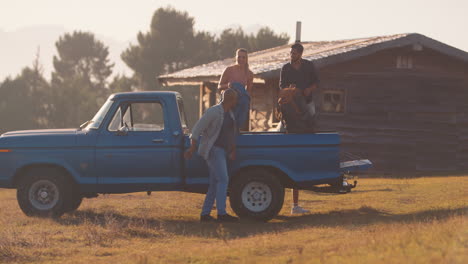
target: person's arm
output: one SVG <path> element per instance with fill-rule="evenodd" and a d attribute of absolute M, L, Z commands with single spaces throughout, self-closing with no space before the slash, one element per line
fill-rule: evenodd
<path fill-rule="evenodd" d="M 191 159 L 196 149 L 197 141 L 193 138 L 191 138 L 191 144 L 188 150 L 187 148 L 187 151 L 185 151 L 184 156 L 185 159 Z"/>
<path fill-rule="evenodd" d="M 279 85 L 280 89 L 288 88 L 289 86 L 289 81 L 287 79 L 286 66 L 284 65 L 281 69 L 280 74 L 280 78 Z"/>
<path fill-rule="evenodd" d="M 311 85 L 305 88 L 304 91 L 304 95 L 307 96 L 311 95 L 313 91 L 314 92 L 317 89 L 319 81 L 316 69 L 313 63 L 314 62 L 310 62 L 310 70 L 309 72 L 311 80 Z"/>
<path fill-rule="evenodd" d="M 210 107 L 206 112 L 201 118 L 197 121 L 192 130 L 192 133 L 190 137 L 191 139 L 191 144 L 188 150 L 184 153 L 184 157 L 189 160 L 192 156 L 194 151 L 195 151 L 198 138 L 202 135 L 205 130 L 210 124 L 214 119 L 216 115 L 215 114 L 211 109 Z"/>
<path fill-rule="evenodd" d="M 248 75 L 247 86 L 246 84 L 246 89 L 248 93 L 251 93 L 251 90 L 253 86 L 253 80 L 254 76 L 252 71 L 249 71 Z"/>
<path fill-rule="evenodd" d="M 316 83 L 313 84 L 309 86 L 310 87 L 305 88 L 303 94 L 304 92 L 304 96 L 310 96 L 317 88 L 318 87 Z"/>
<path fill-rule="evenodd" d="M 233 129 L 234 137 L 230 143 L 230 146 L 228 147 L 229 151 L 228 156 L 230 160 L 235 160 L 236 158 L 236 137 L 239 133 L 239 128 L 236 124 L 236 120 L 234 115 L 232 111 L 230 111 L 230 115 L 233 120 L 234 127 Z"/>
<path fill-rule="evenodd" d="M 229 83 L 230 71 L 230 67 L 227 67 L 222 74 L 220 80 L 218 84 L 218 90 L 225 90 L 229 88 Z"/>
<path fill-rule="evenodd" d="M 233 144 L 230 149 L 229 158 L 231 160 L 235 160 L 236 158 L 236 146 L 237 145 Z"/>

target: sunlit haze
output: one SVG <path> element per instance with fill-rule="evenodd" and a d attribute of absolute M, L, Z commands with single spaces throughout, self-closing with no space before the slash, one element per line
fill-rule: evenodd
<path fill-rule="evenodd" d="M 209 1 L 175 0 L 169 1 L 141 0 L 137 1 L 109 0 L 94 1 L 90 0 L 71 1 L 59 0 L 47 0 L 35 1 L 17 0 L 13 1 L 1 0 L 0 5 L 0 80 L 8 76 L 16 76 L 22 68 L 31 64 L 40 45 L 41 62 L 44 66 L 46 77 L 50 76 L 52 57 L 55 52 L 54 43 L 61 34 L 75 30 L 91 31 L 109 47 L 111 54 L 110 58 L 116 65 L 114 72 L 130 75 L 131 72 L 120 59 L 120 53 L 132 42 L 136 42 L 136 36 L 139 31 L 147 32 L 153 12 L 158 8 L 171 6 L 178 10 L 187 11 L 195 20 L 195 29 L 218 33 L 227 27 L 240 26 L 247 32 L 254 32 L 262 26 L 268 26 L 278 33 L 286 32 L 294 39 L 296 21 L 302 21 L 302 39 L 307 41 L 340 39 L 413 32 L 420 33 L 463 50 L 468 51 L 468 36 L 465 32 L 465 28 L 468 24 L 468 0 L 395 0 L 391 1 L 357 0 L 352 1 L 342 0 L 317 1 L 313 0 L 279 1 L 270 0 L 264 1 Z"/>

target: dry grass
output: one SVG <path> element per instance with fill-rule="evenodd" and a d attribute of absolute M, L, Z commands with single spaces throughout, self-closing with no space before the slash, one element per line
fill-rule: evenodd
<path fill-rule="evenodd" d="M 86 200 L 78 211 L 56 220 L 25 217 L 21 212 L 16 202 L 14 190 L 0 189 L 0 263 L 197 263 L 466 263 L 468 259 L 468 226 L 466 222 L 468 209 L 468 177 L 435 177 L 411 179 L 361 179 L 355 192 L 345 195 L 319 194 L 301 191 L 302 206 L 312 210 L 312 214 L 301 216 L 289 216 L 290 194 L 289 190 L 283 210 L 277 218 L 268 223 L 260 223 L 244 221 L 238 224 L 217 225 L 197 222 L 204 195 L 174 192 L 154 193 L 149 197 L 142 193 L 105 196 Z"/>

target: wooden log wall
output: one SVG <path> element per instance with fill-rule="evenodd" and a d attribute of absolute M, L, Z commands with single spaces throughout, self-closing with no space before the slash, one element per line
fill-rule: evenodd
<path fill-rule="evenodd" d="M 278 85 L 279 79 L 274 78 L 267 80 L 265 84 L 254 84 L 252 90 L 250 94 L 251 98 L 250 125 L 250 131 L 267 131 L 273 128 L 273 124 L 275 123 L 275 116 L 274 118 L 278 89 Z"/>
<path fill-rule="evenodd" d="M 423 171 L 468 171 L 468 65 L 464 63 L 426 48 L 422 51 L 414 51 L 411 46 L 377 52 L 373 55 L 327 67 L 319 70 L 320 89 L 314 94 L 319 114 L 318 121 L 320 130 L 337 131 L 342 135 L 342 151 L 371 159 L 374 164 L 374 171 L 393 173 Z M 278 78 L 267 79 L 265 84 L 255 84 L 251 92 L 250 131 L 267 131 L 273 129 L 277 121 L 274 115 L 278 89 Z M 319 113 L 321 93 L 327 89 L 344 91 L 345 113 Z M 215 83 L 204 83 L 200 89 L 200 114 L 218 101 Z M 397 57 L 403 55 L 412 57 L 412 69 L 397 69 Z"/>
<path fill-rule="evenodd" d="M 463 79 L 441 75 L 435 76 L 429 76 L 412 72 L 388 73 L 374 73 L 365 74 L 349 74 L 344 77 L 324 80 L 321 89 L 337 87 L 346 91 L 346 109 L 344 114 L 320 114 L 318 123 L 321 130 L 337 130 L 342 136 L 343 150 L 364 157 L 370 158 L 375 163 L 374 170 L 390 172 L 413 171 L 454 171 L 466 169 L 468 143 L 466 139 L 468 123 L 464 118 L 468 113 L 466 105 L 468 101 L 468 87 Z"/>
<path fill-rule="evenodd" d="M 458 165 L 459 169 L 464 171 L 468 171 L 468 96 L 466 90 L 464 92 L 460 93 L 459 97 L 462 102 L 459 106 L 457 110 L 457 118 L 458 138 L 459 144 L 457 147 L 457 153 Z M 468 89 L 468 80 L 463 81 L 463 86 Z"/>
<path fill-rule="evenodd" d="M 217 83 L 209 82 L 203 82 L 200 86 L 200 98 L 199 117 L 201 117 L 206 110 L 212 106 L 218 103 L 220 99 L 220 96 L 217 90 Z"/>

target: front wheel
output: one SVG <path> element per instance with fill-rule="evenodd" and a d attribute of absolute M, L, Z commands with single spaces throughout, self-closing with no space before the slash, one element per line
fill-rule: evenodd
<path fill-rule="evenodd" d="M 19 183 L 17 190 L 17 200 L 22 211 L 28 216 L 51 217 L 59 217 L 69 209 L 71 198 L 71 185 L 60 171 L 54 169 L 44 168 L 30 169 L 22 178 Z"/>
<path fill-rule="evenodd" d="M 253 169 L 248 171 L 247 171 L 234 180 L 230 192 L 230 200 L 231 206 L 234 211 L 239 217 L 252 219 L 262 221 L 267 221 L 275 217 L 282 208 L 284 200 L 284 188 L 278 178 L 272 173 L 266 170 L 260 169 Z"/>

